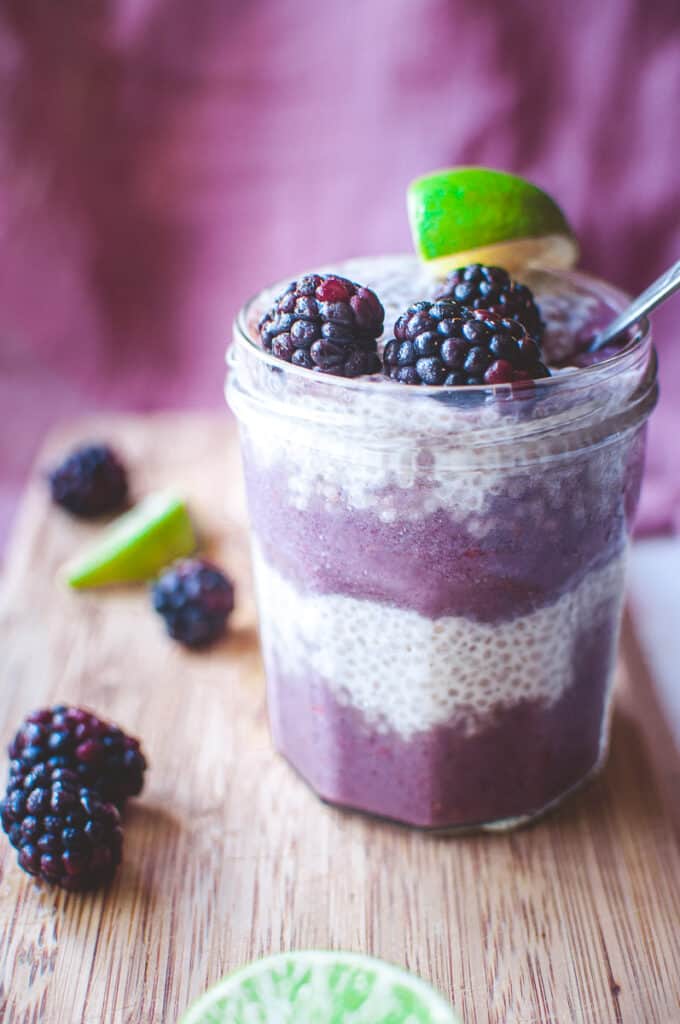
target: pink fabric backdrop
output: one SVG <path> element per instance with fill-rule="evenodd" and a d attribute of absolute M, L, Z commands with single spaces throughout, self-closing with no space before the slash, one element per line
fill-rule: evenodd
<path fill-rule="evenodd" d="M 223 348 L 234 311 L 259 284 L 317 262 L 352 254 L 400 250 L 409 246 L 403 191 L 409 178 L 437 166 L 463 162 L 487 164 L 523 173 L 558 196 L 583 240 L 583 266 L 631 290 L 639 289 L 680 254 L 680 8 L 676 0 L 572 0 L 567 4 L 496 0 L 273 0 L 266 2 L 215 0 L 0 0 L 0 401 L 4 416 L 0 445 L 0 522 L 5 530 L 31 456 L 47 426 L 56 419 L 98 409 L 222 406 Z M 680 303 L 679 299 L 655 317 L 665 391 L 654 422 L 642 522 L 645 529 L 680 526 Z"/>

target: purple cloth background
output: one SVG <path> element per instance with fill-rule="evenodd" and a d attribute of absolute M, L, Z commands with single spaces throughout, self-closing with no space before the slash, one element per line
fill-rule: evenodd
<path fill-rule="evenodd" d="M 0 443 L 0 531 L 5 531 L 31 457 L 45 430 L 56 419 L 101 409 L 222 406 L 223 353 L 231 318 L 243 299 L 265 282 L 328 259 L 409 248 L 404 191 L 410 177 L 454 162 L 487 164 L 524 174 L 558 196 L 583 241 L 583 266 L 630 290 L 639 290 L 680 254 L 680 8 L 676 0 L 572 0 L 567 4 L 495 0 L 328 0 L 239 0 L 0 0 L 0 401 L 4 419 Z M 664 394 L 654 419 L 641 525 L 646 530 L 680 527 L 680 305 L 679 297 L 654 317 Z"/>

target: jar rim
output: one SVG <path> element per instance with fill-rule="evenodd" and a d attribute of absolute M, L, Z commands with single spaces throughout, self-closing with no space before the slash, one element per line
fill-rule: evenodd
<path fill-rule="evenodd" d="M 334 391 L 374 391 L 378 382 L 374 375 L 349 378 L 328 374 L 317 373 L 284 361 L 263 349 L 248 327 L 252 309 L 265 294 L 285 289 L 290 279 L 286 278 L 260 289 L 241 307 L 234 320 L 234 341 L 246 346 L 249 357 L 253 357 L 262 364 L 308 382 L 313 379 L 316 386 Z M 629 342 L 613 355 L 584 367 L 567 368 L 549 376 L 527 382 L 533 388 L 548 392 L 569 387 L 576 389 L 590 387 L 598 377 L 606 379 L 630 368 L 642 351 L 651 348 L 651 328 L 647 317 L 642 317 L 638 322 Z M 465 385 L 432 385 L 422 384 L 417 387 L 406 387 L 403 383 L 383 378 L 380 379 L 380 393 L 386 396 L 397 393 L 422 399 L 429 395 L 456 394 L 497 396 L 505 399 L 519 390 L 517 383 Z M 596 286 L 612 304 L 622 310 L 629 301 L 629 296 L 615 286 L 595 276 L 576 270 L 560 271 L 536 267 L 541 274 L 559 281 L 571 280 L 583 286 Z M 231 370 L 235 367 L 236 345 L 232 344 L 227 347 L 226 360 Z M 395 254 L 381 259 L 403 260 L 405 255 Z"/>

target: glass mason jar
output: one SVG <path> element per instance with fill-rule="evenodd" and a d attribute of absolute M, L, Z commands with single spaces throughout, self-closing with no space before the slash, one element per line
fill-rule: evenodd
<path fill-rule="evenodd" d="M 643 468 L 646 420 L 656 400 L 656 364 L 646 324 L 621 352 L 599 363 L 558 374 L 520 390 L 509 385 L 453 388 L 409 387 L 382 379 L 345 379 L 300 369 L 270 356 L 257 345 L 256 321 L 278 289 L 256 296 L 236 320 L 227 398 L 239 421 L 271 729 L 276 747 L 325 801 L 421 827 L 442 830 L 510 827 L 540 815 L 600 768 L 606 752 L 612 682 L 622 610 L 626 550 Z M 542 274 L 537 290 L 566 295 L 585 308 L 620 308 L 621 294 L 580 274 Z M 388 259 L 369 278 L 352 265 L 355 278 L 370 285 L 391 273 Z M 413 264 L 395 257 L 392 277 Z"/>

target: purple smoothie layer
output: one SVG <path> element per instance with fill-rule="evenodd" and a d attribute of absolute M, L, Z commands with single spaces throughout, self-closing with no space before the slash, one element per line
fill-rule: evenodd
<path fill-rule="evenodd" d="M 612 645 L 618 625 L 619 606 L 603 609 L 602 617 L 578 638 L 574 683 L 552 707 L 540 701 L 520 701 L 508 707 L 496 707 L 475 733 L 455 721 L 418 733 L 406 740 L 395 732 L 379 733 L 367 725 L 361 713 L 351 706 L 341 706 L 320 677 L 293 678 L 281 674 L 276 664 L 268 664 L 268 695 L 271 726 L 275 745 L 319 795 L 331 802 L 425 828 L 467 827 L 535 815 L 580 783 L 597 767 L 604 753 L 605 715 Z"/>
<path fill-rule="evenodd" d="M 515 618 L 552 601 L 581 581 L 587 572 L 608 562 L 623 549 L 639 492 L 643 461 L 643 432 L 633 444 L 626 439 L 623 454 L 602 451 L 573 458 L 562 468 L 549 467 L 544 476 L 540 468 L 507 478 L 507 491 L 492 498 L 483 516 L 489 527 L 483 538 L 475 535 L 452 508 L 417 517 L 407 516 L 386 524 L 380 517 L 380 508 L 354 509 L 315 497 L 305 509 L 294 508 L 287 500 L 286 476 L 295 469 L 285 461 L 268 468 L 260 468 L 256 454 L 245 446 L 244 463 L 252 528 L 267 562 L 299 589 L 322 594 L 338 594 L 387 602 L 432 618 L 462 614 L 479 621 L 493 622 Z M 609 463 L 619 454 L 621 471 L 606 481 L 599 475 L 604 459 Z M 404 501 L 417 511 L 422 489 L 417 486 L 404 493 Z"/>

